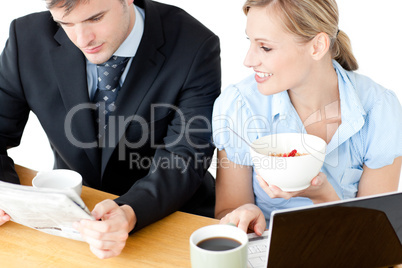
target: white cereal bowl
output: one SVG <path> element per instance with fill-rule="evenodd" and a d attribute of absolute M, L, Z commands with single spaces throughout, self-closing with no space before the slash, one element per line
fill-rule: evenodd
<path fill-rule="evenodd" d="M 310 186 L 311 180 L 319 173 L 324 161 L 327 143 L 322 139 L 313 135 L 301 133 L 282 133 L 262 137 L 256 140 L 252 143 L 251 156 L 256 172 L 270 185 L 274 185 L 278 187 L 283 191 L 297 191 L 302 190 Z M 271 156 L 269 154 L 288 153 L 295 149 L 299 152 L 306 155 L 291 157 L 283 157 Z"/>

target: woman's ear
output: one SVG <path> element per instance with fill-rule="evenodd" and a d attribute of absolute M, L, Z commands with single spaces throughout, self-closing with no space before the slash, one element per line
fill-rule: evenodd
<path fill-rule="evenodd" d="M 312 47 L 311 51 L 312 51 L 311 55 L 315 60 L 319 60 L 325 56 L 330 48 L 330 41 L 329 36 L 325 33 L 321 32 L 316 35 L 311 42 Z"/>

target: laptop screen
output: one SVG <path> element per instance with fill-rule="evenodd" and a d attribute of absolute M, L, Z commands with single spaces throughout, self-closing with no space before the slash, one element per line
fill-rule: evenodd
<path fill-rule="evenodd" d="M 269 241 L 268 246 L 268 267 L 370 267 L 389 266 L 402 263 L 402 193 L 393 193 L 368 197 L 352 199 L 293 209 L 274 211 L 271 216 Z"/>

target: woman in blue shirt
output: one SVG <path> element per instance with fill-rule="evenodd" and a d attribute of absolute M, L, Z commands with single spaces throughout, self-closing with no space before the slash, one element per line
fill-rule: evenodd
<path fill-rule="evenodd" d="M 287 208 L 394 191 L 398 189 L 402 158 L 402 108 L 394 93 L 377 84 L 370 79 L 354 72 L 358 65 L 351 51 L 350 41 L 346 34 L 338 29 L 338 10 L 334 0 L 247 0 L 244 7 L 247 18 L 246 33 L 251 43 L 244 64 L 254 70 L 255 75 L 227 88 L 215 102 L 213 121 L 214 141 L 218 149 L 218 163 L 216 185 L 216 216 L 223 223 L 232 223 L 244 230 L 250 229 L 259 234 L 263 232 L 273 210 Z M 322 138 L 328 143 L 325 161 L 320 173 L 312 180 L 309 188 L 295 192 L 284 192 L 274 185 L 269 185 L 254 172 L 248 146 L 228 130 L 228 126 L 251 142 L 260 137 L 271 134 L 291 132 L 308 133 Z"/>

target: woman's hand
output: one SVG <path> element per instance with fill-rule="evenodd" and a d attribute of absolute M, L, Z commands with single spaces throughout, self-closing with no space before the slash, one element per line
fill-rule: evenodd
<path fill-rule="evenodd" d="M 338 200 L 340 199 L 336 193 L 335 189 L 332 186 L 328 181 L 326 176 L 324 173 L 320 172 L 317 176 L 313 178 L 309 187 L 305 189 L 300 191 L 288 192 L 283 191 L 278 187 L 274 185 L 270 185 L 261 177 L 257 174 L 257 179 L 259 182 L 261 188 L 272 198 L 280 198 L 289 199 L 293 197 L 306 197 L 310 199 L 315 203 L 321 203 Z"/>
<path fill-rule="evenodd" d="M 247 233 L 248 228 L 253 231 L 258 235 L 262 235 L 266 227 L 266 223 L 265 218 L 261 210 L 254 204 L 246 204 L 241 206 L 229 213 L 221 219 L 220 224 L 233 224 Z"/>

